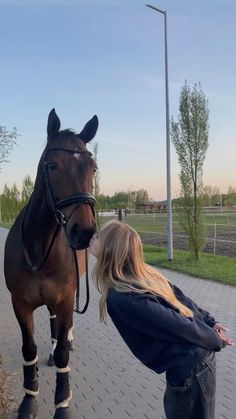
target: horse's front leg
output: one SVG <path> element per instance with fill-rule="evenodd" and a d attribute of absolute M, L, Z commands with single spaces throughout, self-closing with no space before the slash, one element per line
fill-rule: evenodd
<path fill-rule="evenodd" d="M 38 360 L 37 353 L 37 348 L 33 336 L 33 315 L 32 310 L 28 304 L 18 298 L 12 297 L 13 308 L 21 329 L 23 343 L 22 350 L 24 360 L 23 365 L 23 373 L 24 379 L 23 384 L 23 388 L 25 395 L 19 407 L 17 419 L 33 419 L 37 417 L 38 408 L 36 398 L 39 392 L 37 360 Z"/>
<path fill-rule="evenodd" d="M 47 363 L 48 366 L 53 366 L 55 365 L 54 358 L 54 351 L 56 347 L 57 343 L 58 334 L 57 327 L 57 319 L 56 310 L 54 306 L 52 310 L 50 307 L 48 309 L 50 313 L 50 322 L 51 338 L 51 342 L 52 346 Z M 68 347 L 71 352 L 75 349 L 73 333 L 73 315 L 71 318 L 69 331 L 68 332 Z"/>
<path fill-rule="evenodd" d="M 54 351 L 56 347 L 57 343 L 58 334 L 57 329 L 57 318 L 55 309 L 51 310 L 49 307 L 50 317 L 50 321 L 51 337 L 51 341 L 52 347 L 51 352 L 49 355 L 48 361 L 47 364 L 49 366 L 53 366 L 55 365 L 54 360 Z"/>
<path fill-rule="evenodd" d="M 73 324 L 73 316 L 72 316 L 70 324 L 70 327 L 68 333 L 68 347 L 70 351 L 74 351 L 75 349 L 74 339 L 73 332 L 74 327 Z"/>
<path fill-rule="evenodd" d="M 69 360 L 68 335 L 68 331 L 71 325 L 71 320 L 73 309 L 73 301 L 70 303 L 67 299 L 67 303 L 64 302 L 57 307 L 57 320 L 58 336 L 57 345 L 54 351 L 54 360 L 56 367 L 56 386 L 54 404 L 55 402 L 55 412 L 54 419 L 70 419 L 71 415 L 69 407 L 69 402 L 72 397 L 72 393 L 70 389 L 69 380 L 69 373 L 70 369 L 68 365 Z"/>

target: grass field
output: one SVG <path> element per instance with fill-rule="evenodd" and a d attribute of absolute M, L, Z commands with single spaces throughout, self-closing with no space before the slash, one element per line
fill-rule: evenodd
<path fill-rule="evenodd" d="M 236 259 L 228 257 L 207 254 L 202 252 L 197 263 L 191 258 L 189 252 L 175 249 L 174 252 L 174 258 L 171 262 L 167 260 L 167 254 L 166 249 L 151 245 L 144 245 L 144 256 L 146 263 L 159 267 L 177 271 L 196 277 L 217 281 L 229 285 L 236 286 Z"/>
<path fill-rule="evenodd" d="M 232 257 L 236 258 L 236 212 L 218 213 L 206 213 L 205 216 L 206 234 L 207 240 L 204 252 Z M 166 247 L 167 235 L 167 229 L 166 225 L 167 219 L 166 214 L 158 213 L 156 214 L 128 214 L 127 217 L 123 216 L 123 222 L 127 223 L 141 234 L 144 243 L 152 244 L 156 244 L 162 247 Z M 173 215 L 173 234 L 174 248 L 179 249 L 187 249 L 187 237 L 183 229 L 179 224 L 177 218 Z M 100 225 L 112 218 L 111 216 L 100 216 Z M 113 218 L 116 217 L 114 213 Z"/>
<path fill-rule="evenodd" d="M 147 244 L 152 236 L 166 235 L 166 214 L 157 214 L 153 215 L 137 214 L 129 215 L 123 218 L 124 222 L 129 224 L 139 232 L 142 237 L 148 237 L 148 240 L 144 239 L 144 251 L 145 261 L 152 265 L 185 273 L 193 276 L 221 282 L 230 285 L 236 285 L 236 213 L 228 215 L 214 214 L 206 215 L 205 218 L 208 236 L 211 236 L 213 229 L 211 223 L 215 229 L 215 222 L 217 226 L 217 234 L 226 239 L 234 241 L 235 254 L 234 257 L 230 257 L 204 253 L 202 251 L 198 262 L 195 262 L 188 251 L 174 248 L 174 260 L 170 262 L 167 259 L 167 252 L 166 247 L 162 247 L 158 245 Z M 173 234 L 175 239 L 180 240 L 182 230 L 175 218 L 173 220 Z M 101 225 L 105 222 L 112 219 L 112 217 L 100 217 L 100 221 Z M 180 238 L 177 234 L 180 233 Z"/>
<path fill-rule="evenodd" d="M 123 218 L 123 222 L 127 223 L 140 232 L 147 232 L 160 233 L 165 232 L 166 228 L 166 220 L 167 222 L 166 214 L 130 214 Z M 233 231 L 236 233 L 236 213 L 230 213 L 224 214 L 218 213 L 220 214 L 205 214 L 205 224 L 207 228 L 207 231 L 211 231 L 216 225 L 218 231 L 224 230 L 228 234 Z M 182 227 L 179 224 L 177 218 L 173 215 L 173 232 L 178 232 L 182 231 Z M 110 217 L 104 216 L 99 216 L 102 224 L 112 218 Z"/>

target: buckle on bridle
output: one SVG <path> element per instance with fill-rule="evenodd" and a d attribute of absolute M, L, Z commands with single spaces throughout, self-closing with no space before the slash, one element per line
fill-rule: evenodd
<path fill-rule="evenodd" d="M 57 209 L 54 214 L 55 216 L 55 218 L 56 220 L 59 225 L 64 225 L 66 224 L 66 220 L 65 216 L 61 211 Z"/>

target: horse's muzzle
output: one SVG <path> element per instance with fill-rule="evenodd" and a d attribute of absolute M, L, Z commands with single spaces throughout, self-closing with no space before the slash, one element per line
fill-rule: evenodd
<path fill-rule="evenodd" d="M 68 231 L 66 231 L 67 239 L 70 247 L 75 250 L 82 250 L 88 248 L 89 244 L 90 241 L 92 237 L 96 230 L 96 226 L 95 225 L 92 227 L 84 229 L 80 229 L 80 227 L 76 224 L 75 224 L 69 228 L 68 227 Z"/>

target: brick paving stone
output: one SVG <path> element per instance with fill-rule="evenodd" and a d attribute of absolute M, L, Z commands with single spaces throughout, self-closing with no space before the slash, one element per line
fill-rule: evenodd
<path fill-rule="evenodd" d="M 109 319 L 106 325 L 100 323 L 98 317 L 98 294 L 94 287 L 91 283 L 91 298 L 89 308 L 85 315 L 74 315 L 74 327 L 76 350 L 70 355 L 71 377 L 71 387 L 73 391 L 73 397 L 71 404 L 74 419 L 165 419 L 162 403 L 165 380 L 164 375 L 157 375 L 143 366 L 130 352 Z M 169 271 L 161 270 L 171 281 L 182 288 L 184 292 L 197 302 L 200 306 L 210 311 L 217 319 L 230 328 L 230 335 L 236 342 L 236 288 L 200 279 Z M 3 249 L 6 233 L 6 229 L 0 229 L 0 334 L 1 338 L 0 353 L 3 359 L 3 369 L 14 378 L 12 388 L 16 399 L 19 403 L 23 395 L 21 379 L 22 375 L 21 334 L 11 306 L 10 295 L 5 286 L 2 263 Z M 50 349 L 49 316 L 46 307 L 41 307 L 35 311 L 35 339 L 38 346 L 40 391 L 38 419 L 51 419 L 53 414 L 53 403 L 55 380 L 55 369 L 47 367 L 46 363 Z M 236 347 L 223 349 L 217 356 L 216 419 L 236 419 Z M 7 419 L 15 419 L 16 415 L 12 415 Z M 92 259 L 89 267 L 93 265 Z"/>

